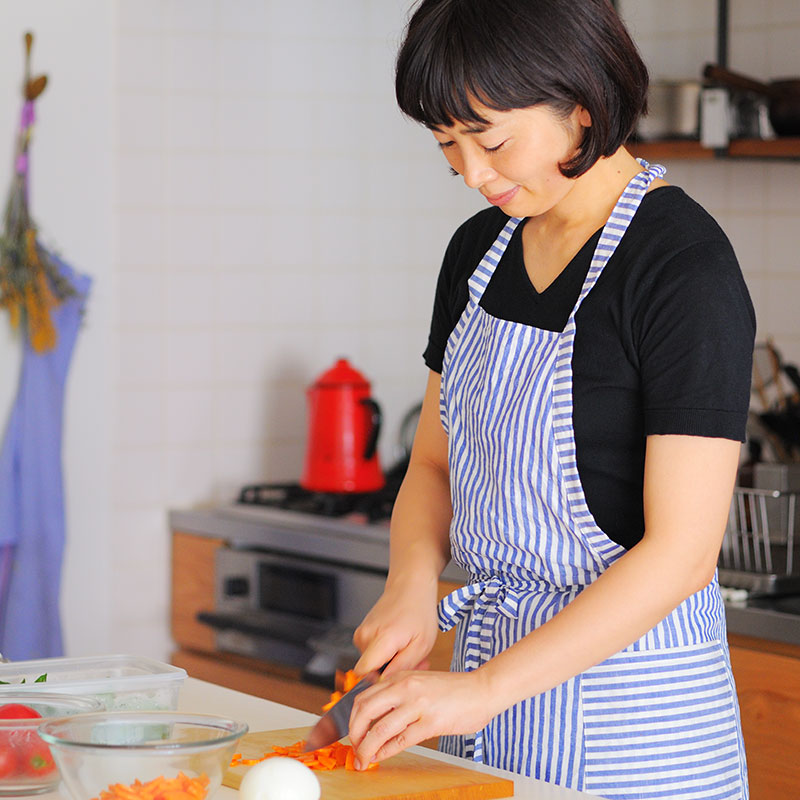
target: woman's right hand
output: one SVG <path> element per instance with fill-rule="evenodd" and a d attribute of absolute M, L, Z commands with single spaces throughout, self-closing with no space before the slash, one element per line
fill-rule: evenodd
<path fill-rule="evenodd" d="M 416 580 L 387 586 L 382 595 L 355 631 L 353 641 L 362 654 L 354 668 L 355 674 L 364 675 L 387 664 L 384 674 L 389 675 L 402 670 L 427 669 L 428 665 L 426 660 L 435 642 L 438 631 L 437 618 L 437 585 L 435 581 L 430 586 L 422 585 Z"/>

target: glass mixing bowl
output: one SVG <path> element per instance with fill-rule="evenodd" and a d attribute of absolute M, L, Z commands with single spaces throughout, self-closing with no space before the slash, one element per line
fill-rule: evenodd
<path fill-rule="evenodd" d="M 167 711 L 93 713 L 44 723 L 39 728 L 40 737 L 49 745 L 65 786 L 73 800 L 89 800 L 103 796 L 108 799 L 146 797 L 149 793 L 141 785 L 156 781 L 150 788 L 158 787 L 165 792 L 182 792 L 196 800 L 210 797 L 219 787 L 238 740 L 248 731 L 246 724 L 218 716 Z"/>

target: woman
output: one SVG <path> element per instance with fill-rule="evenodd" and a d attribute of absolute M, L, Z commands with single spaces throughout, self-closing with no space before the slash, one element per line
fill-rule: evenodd
<path fill-rule="evenodd" d="M 410 465 L 392 517 L 390 568 L 384 594 L 355 633 L 361 674 L 387 664 L 380 682 L 356 698 L 349 732 L 361 767 L 437 734 L 445 751 L 605 797 L 746 798 L 746 768 L 715 567 L 730 503 L 747 414 L 754 325 L 753 310 L 732 249 L 714 220 L 679 189 L 662 181 L 663 168 L 641 166 L 623 146 L 645 106 L 647 73 L 625 29 L 607 0 L 422 0 L 411 19 L 397 61 L 396 88 L 400 109 L 429 128 L 453 170 L 492 204 L 459 227 L 447 249 L 438 285 L 426 360 L 430 374 Z M 442 630 L 458 627 L 451 673 L 423 670 L 437 631 L 436 580 L 450 557 L 471 575 L 468 584 L 440 602 L 437 621 Z"/>

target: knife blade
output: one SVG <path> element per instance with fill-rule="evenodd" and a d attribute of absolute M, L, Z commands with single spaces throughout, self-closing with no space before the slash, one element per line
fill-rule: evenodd
<path fill-rule="evenodd" d="M 306 740 L 303 752 L 309 752 L 332 744 L 347 735 L 349 728 L 349 721 L 354 701 L 359 694 L 376 683 L 384 668 L 370 672 L 360 680 L 327 711 L 312 728 Z"/>

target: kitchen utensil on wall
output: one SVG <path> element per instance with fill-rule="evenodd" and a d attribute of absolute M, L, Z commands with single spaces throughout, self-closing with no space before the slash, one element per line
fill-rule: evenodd
<path fill-rule="evenodd" d="M 777 136 L 800 136 L 800 78 L 784 78 L 764 83 L 714 64 L 707 64 L 703 71 L 704 77 L 733 89 L 751 92 L 769 98 L 769 120 Z"/>
<path fill-rule="evenodd" d="M 311 491 L 360 493 L 380 489 L 386 482 L 378 460 L 377 445 L 381 427 L 381 408 L 372 396 L 368 380 L 344 358 L 339 358 L 332 368 L 322 374 L 308 390 L 309 418 L 307 449 L 303 476 L 300 482 L 302 487 Z"/>
<path fill-rule="evenodd" d="M 783 359 L 771 340 L 755 345 L 753 356 L 753 373 L 752 388 L 758 403 L 751 410 L 755 415 L 778 460 L 782 462 L 800 461 L 800 379 L 797 368 L 789 364 L 784 364 Z"/>

